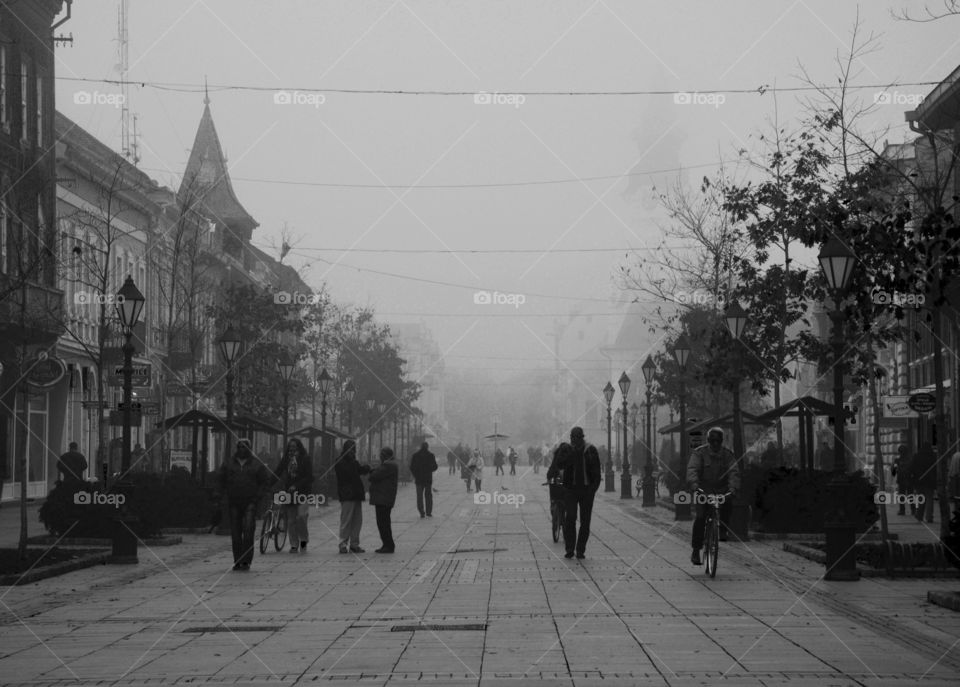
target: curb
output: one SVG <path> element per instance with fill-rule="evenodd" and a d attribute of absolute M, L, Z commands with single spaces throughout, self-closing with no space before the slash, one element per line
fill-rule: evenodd
<path fill-rule="evenodd" d="M 112 547 L 112 538 L 69 538 L 61 539 L 51 536 L 38 536 L 28 538 L 28 544 L 64 547 L 89 546 L 101 546 L 107 548 Z M 170 546 L 182 543 L 182 536 L 161 536 L 163 537 L 138 540 L 139 543 L 149 546 Z"/>
<path fill-rule="evenodd" d="M 890 577 L 885 569 L 875 569 L 858 565 L 857 569 L 862 577 L 894 579 L 911 578 L 942 579 L 956 579 L 960 574 L 955 570 L 928 568 L 894 569 L 894 575 Z M 783 546 L 783 550 L 823 565 L 826 565 L 826 553 L 815 548 L 798 543 L 785 542 Z M 960 611 L 960 593 L 954 595 L 957 608 L 953 609 Z M 938 594 L 938 592 L 928 592 L 928 601 L 931 594 Z M 953 593 L 943 593 L 948 596 Z"/>
<path fill-rule="evenodd" d="M 927 594 L 927 600 L 931 603 L 960 613 L 960 593 L 954 592 L 928 591 Z"/>
<path fill-rule="evenodd" d="M 97 554 L 93 554 L 31 571 L 21 574 L 15 573 L 0 576 L 0 586 L 18 586 L 65 574 L 73 571 L 106 563 L 110 555 L 109 551 Z"/>

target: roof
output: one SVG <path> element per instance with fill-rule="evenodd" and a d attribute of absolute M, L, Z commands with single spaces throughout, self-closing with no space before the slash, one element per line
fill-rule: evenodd
<path fill-rule="evenodd" d="M 724 427 L 733 427 L 733 414 L 728 414 L 718 417 L 710 418 L 705 420 L 687 421 L 687 425 L 686 429 L 688 433 L 697 431 L 701 431 L 715 426 Z M 745 411 L 741 411 L 743 425 L 766 425 L 771 423 L 772 421 Z M 680 429 L 680 422 L 675 422 L 665 426 L 657 432 L 661 434 L 679 433 Z"/>
<path fill-rule="evenodd" d="M 222 147 L 210 112 L 209 101 L 205 100 L 204 108 L 185 171 L 179 194 L 185 193 L 191 180 L 195 180 L 196 190 L 202 197 L 202 207 L 225 224 L 243 224 L 249 232 L 259 225 L 242 206 L 234 191 Z"/>
<path fill-rule="evenodd" d="M 939 84 L 935 87 L 913 111 L 905 113 L 907 121 L 920 121 L 932 130 L 940 130 L 952 128 L 960 121 L 960 65 Z"/>
<path fill-rule="evenodd" d="M 800 407 L 802 407 L 815 416 L 831 416 L 834 412 L 834 408 L 833 404 L 811 396 L 804 396 L 804 397 L 792 400 L 776 408 L 769 410 L 761 415 L 757 418 L 765 422 L 774 420 L 778 417 L 791 416 L 798 416 Z"/>

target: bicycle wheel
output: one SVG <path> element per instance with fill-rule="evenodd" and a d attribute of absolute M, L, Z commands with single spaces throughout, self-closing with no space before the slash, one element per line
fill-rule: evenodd
<path fill-rule="evenodd" d="M 715 578 L 717 570 L 718 555 L 719 547 L 719 520 L 715 515 L 710 518 L 707 526 L 706 549 L 705 563 L 707 572 L 711 578 Z"/>
<path fill-rule="evenodd" d="M 559 540 L 562 527 L 561 509 L 558 503 L 554 502 L 551 506 L 552 524 L 552 532 L 553 540 L 556 544 Z"/>
<path fill-rule="evenodd" d="M 276 517 L 274 539 L 274 543 L 276 551 L 281 551 L 285 545 L 287 540 L 287 530 L 288 520 L 286 511 L 283 510 L 278 513 Z"/>
<path fill-rule="evenodd" d="M 273 520 L 273 511 L 268 510 L 264 513 L 259 540 L 259 549 L 261 554 L 265 554 L 267 549 L 269 539 L 271 535 Z"/>

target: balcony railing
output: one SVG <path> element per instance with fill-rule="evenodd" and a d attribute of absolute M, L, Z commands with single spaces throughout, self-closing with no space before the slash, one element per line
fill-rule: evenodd
<path fill-rule="evenodd" d="M 25 287 L 4 275 L 0 275 L 0 335 L 10 343 L 21 342 L 35 344 L 53 343 L 64 330 L 63 290 L 52 287 L 28 282 Z"/>

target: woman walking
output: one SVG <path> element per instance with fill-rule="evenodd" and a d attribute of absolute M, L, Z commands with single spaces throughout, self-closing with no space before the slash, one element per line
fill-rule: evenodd
<path fill-rule="evenodd" d="M 357 460 L 355 440 L 348 440 L 343 443 L 341 453 L 334 466 L 337 483 L 338 498 L 340 502 L 339 550 L 340 554 L 353 553 L 364 553 L 365 551 L 359 544 L 359 538 L 362 525 L 362 504 L 365 499 L 365 488 L 360 476 L 371 472 L 369 465 L 360 465 Z"/>
<path fill-rule="evenodd" d="M 369 478 L 370 484 L 370 502 L 375 508 L 377 525 L 382 542 L 381 548 L 376 550 L 376 553 L 395 553 L 395 543 L 392 535 L 391 516 L 391 511 L 395 503 L 398 487 L 399 470 L 392 449 L 388 447 L 383 447 L 380 452 L 381 465 L 371 471 Z"/>
<path fill-rule="evenodd" d="M 479 450 L 475 449 L 468 467 L 470 474 L 474 481 L 477 493 L 481 490 L 481 483 L 483 474 L 484 460 Z"/>
<path fill-rule="evenodd" d="M 296 438 L 290 438 L 287 444 L 285 453 L 277 470 L 278 478 L 281 484 L 281 491 L 287 493 L 283 501 L 287 515 L 289 540 L 291 545 L 290 553 L 305 551 L 308 541 L 307 519 L 309 514 L 308 496 L 311 494 L 313 482 L 313 472 L 310 458 L 301 441 Z"/>

